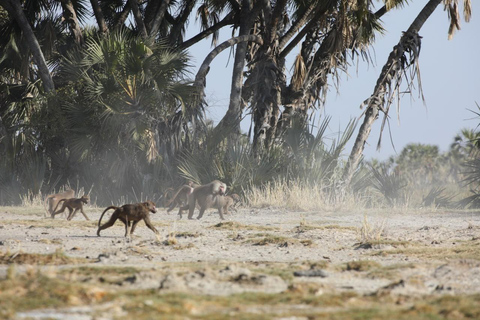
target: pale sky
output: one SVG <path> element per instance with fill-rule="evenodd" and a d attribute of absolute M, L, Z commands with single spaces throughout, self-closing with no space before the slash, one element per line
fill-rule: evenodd
<path fill-rule="evenodd" d="M 447 12 L 443 10 L 443 5 L 439 5 L 436 10 L 422 28 L 420 34 L 423 38 L 419 62 L 424 96 L 426 101 L 424 105 L 416 89 L 411 97 L 405 94 L 400 105 L 400 121 L 395 109 L 390 112 L 390 125 L 393 142 L 398 153 L 409 143 L 437 144 L 442 151 L 447 151 L 455 136 L 463 128 L 475 128 L 480 122 L 470 110 L 478 111 L 475 102 L 480 103 L 480 34 L 479 6 L 477 1 L 472 1 L 472 17 L 469 23 L 461 20 L 461 30 L 457 32 L 452 40 L 447 40 L 448 22 Z M 374 47 L 376 65 L 368 65 L 362 61 L 349 69 L 349 75 L 343 75 L 338 95 L 333 85 L 328 95 L 325 110 L 318 114 L 331 116 L 329 137 L 336 138 L 339 130 L 343 130 L 351 118 L 357 118 L 361 115 L 360 104 L 371 95 L 380 72 L 393 46 L 397 44 L 401 36 L 401 32 L 407 29 L 427 1 L 411 1 L 405 8 L 388 12 L 383 18 L 386 35 L 378 35 Z M 228 108 L 233 60 L 229 50 L 225 50 L 213 62 L 207 78 L 206 94 L 209 105 L 207 116 L 217 122 L 222 118 Z M 381 118 L 375 124 L 364 151 L 366 159 L 375 158 L 383 160 L 395 154 L 389 135 L 388 128 L 384 133 L 381 151 L 376 151 Z M 211 49 L 208 39 L 190 48 L 190 53 L 195 59 L 195 72 Z M 219 43 L 231 37 L 231 31 L 221 33 Z M 249 128 L 250 121 L 244 121 L 241 129 L 246 132 Z M 344 152 L 350 153 L 354 138 Z"/>

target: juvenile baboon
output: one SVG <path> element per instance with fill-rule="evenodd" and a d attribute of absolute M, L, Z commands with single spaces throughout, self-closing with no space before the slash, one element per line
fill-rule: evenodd
<path fill-rule="evenodd" d="M 161 206 L 163 207 L 167 207 L 170 203 L 170 202 L 173 197 L 174 193 L 174 189 L 172 188 L 167 188 L 164 192 L 162 197 L 161 200 Z"/>
<path fill-rule="evenodd" d="M 236 212 L 237 212 L 236 208 L 233 207 L 235 201 L 233 196 L 236 194 L 231 194 L 233 195 L 222 196 L 218 196 L 218 197 L 217 201 L 219 205 L 223 207 L 223 213 L 226 214 L 230 214 L 229 208 L 230 210 L 230 208 Z"/>
<path fill-rule="evenodd" d="M 49 195 L 45 198 L 44 205 L 44 206 L 46 210 L 45 218 L 48 215 L 52 216 L 58 203 L 61 199 L 67 199 L 74 198 L 75 194 L 74 190 L 70 189 L 68 189 L 63 192 Z M 47 206 L 47 201 L 48 203 L 48 209 Z"/>
<path fill-rule="evenodd" d="M 196 187 L 188 196 L 188 205 L 181 207 L 179 211 L 180 218 L 182 218 L 182 214 L 184 210 L 189 210 L 188 219 L 193 219 L 193 215 L 196 205 L 198 205 L 200 209 L 200 212 L 197 219 L 201 219 L 206 209 L 211 208 L 217 208 L 221 219 L 224 220 L 223 212 L 224 204 L 224 198 L 220 196 L 224 196 L 226 191 L 226 184 L 217 180 L 215 180 L 208 184 Z"/>
<path fill-rule="evenodd" d="M 124 223 L 125 227 L 125 237 L 131 236 L 133 233 L 137 224 L 140 220 L 144 220 L 147 227 L 151 229 L 154 233 L 158 235 L 159 233 L 156 228 L 152 224 L 149 216 L 149 212 L 155 213 L 157 212 L 156 208 L 155 203 L 151 201 L 141 203 L 133 204 L 126 204 L 120 207 L 114 206 L 110 206 L 105 209 L 101 215 L 99 219 L 98 225 L 97 236 L 100 236 L 100 231 L 107 228 L 111 227 L 116 221 L 118 219 Z M 105 212 L 111 209 L 115 210 L 108 221 L 105 224 L 101 225 L 101 221 Z"/>
<path fill-rule="evenodd" d="M 169 206 L 167 210 L 167 214 L 171 211 L 177 206 L 181 207 L 186 205 L 188 200 L 188 195 L 192 193 L 194 189 L 194 188 L 200 186 L 190 181 L 188 183 L 179 188 L 167 205 Z"/>
<path fill-rule="evenodd" d="M 54 212 L 52 213 L 51 218 L 54 219 L 55 215 L 56 215 L 63 212 L 67 207 L 69 211 L 69 215 L 67 216 L 67 220 L 70 221 L 74 216 L 79 209 L 83 215 L 86 219 L 86 220 L 90 220 L 83 210 L 83 204 L 87 204 L 89 199 L 89 195 L 84 195 L 80 198 L 60 199 L 58 202 Z M 58 206 L 59 206 L 62 201 L 63 201 L 63 203 L 62 208 L 57 211 Z"/>
<path fill-rule="evenodd" d="M 240 203 L 241 199 L 239 195 L 235 193 L 228 195 L 231 197 L 233 201 L 233 207 L 235 207 Z"/>

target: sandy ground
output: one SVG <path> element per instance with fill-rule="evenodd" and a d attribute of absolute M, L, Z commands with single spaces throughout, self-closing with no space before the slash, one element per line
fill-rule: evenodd
<path fill-rule="evenodd" d="M 163 208 L 151 218 L 160 233 L 160 241 L 141 221 L 131 242 L 124 239 L 124 227 L 118 220 L 115 226 L 103 231 L 101 237 L 96 237 L 96 224 L 102 208 L 87 207 L 86 212 L 92 220 L 88 222 L 79 214 L 70 223 L 61 217 L 51 220 L 43 217 L 42 210 L 25 214 L 2 207 L 0 211 L 0 251 L 35 253 L 51 253 L 60 248 L 69 256 L 90 259 L 92 265 L 119 266 L 132 266 L 146 270 L 129 281 L 129 285 L 141 288 L 159 288 L 166 291 L 184 291 L 224 295 L 245 291 L 282 292 L 290 285 L 300 282 L 313 282 L 322 284 L 323 290 L 332 292 L 353 291 L 360 294 L 369 294 L 388 289 L 398 295 L 471 294 L 480 293 L 480 262 L 479 258 L 480 212 L 431 212 L 425 210 L 412 213 L 403 211 L 379 210 L 351 212 L 289 212 L 279 209 L 259 209 L 239 208 L 237 212 L 228 216 L 226 221 L 235 223 L 233 228 L 223 228 L 216 225 L 221 222 L 217 213 L 208 211 L 201 220 L 179 220 L 175 214 L 167 214 Z M 251 268 L 273 269 L 282 265 L 289 265 L 292 271 L 308 272 L 311 277 L 295 277 L 289 282 L 268 272 L 261 274 Z M 345 271 L 345 264 L 357 261 L 374 261 L 384 270 L 393 270 L 393 272 Z M 190 263 L 198 265 L 202 272 L 194 271 L 176 275 L 174 268 Z M 377 243 L 362 245 L 362 226 L 368 226 Z M 166 241 L 168 233 L 176 233 L 176 243 L 168 245 Z M 265 238 L 276 239 L 276 243 L 262 245 L 257 242 Z M 0 265 L 0 279 L 5 276 L 8 265 Z M 223 282 L 224 277 L 250 280 L 249 281 Z M 477 246 L 473 253 L 464 252 L 470 246 Z"/>

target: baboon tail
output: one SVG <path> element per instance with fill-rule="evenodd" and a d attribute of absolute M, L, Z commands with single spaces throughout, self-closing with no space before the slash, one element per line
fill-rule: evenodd
<path fill-rule="evenodd" d="M 68 199 L 63 199 L 59 200 L 54 210 L 53 211 L 53 212 L 57 212 L 56 211 L 61 202 L 66 200 Z"/>
<path fill-rule="evenodd" d="M 120 208 L 116 206 L 110 206 L 106 208 L 101 215 L 98 222 L 98 227 L 100 227 L 102 218 L 103 218 L 103 216 L 108 210 L 113 209 L 115 210 Z"/>

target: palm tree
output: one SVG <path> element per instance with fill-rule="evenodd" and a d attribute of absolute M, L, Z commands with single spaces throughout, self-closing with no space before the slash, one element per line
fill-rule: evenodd
<path fill-rule="evenodd" d="M 24 12 L 24 9 L 21 4 L 20 0 L 1 0 L 0 4 L 9 14 L 15 21 L 21 29 L 25 38 L 26 43 L 33 56 L 33 59 L 38 68 L 39 76 L 43 83 L 44 91 L 49 92 L 55 90 L 55 86 L 39 43 L 30 23 L 27 18 Z"/>
<path fill-rule="evenodd" d="M 379 115 L 380 111 L 384 113 L 382 127 L 382 131 L 387 120 L 390 107 L 395 97 L 400 95 L 400 85 L 405 76 L 409 85 L 414 79 L 419 72 L 418 65 L 418 59 L 420 52 L 421 38 L 418 34 L 423 25 L 437 7 L 443 0 L 430 0 L 425 6 L 407 30 L 402 36 L 399 42 L 390 54 L 377 81 L 373 94 L 362 104 L 365 105 L 365 115 L 364 120 L 359 130 L 356 140 L 349 157 L 343 178 L 347 186 L 350 182 L 353 174 L 357 168 L 362 156 L 365 143 L 370 133 L 372 125 Z M 453 10 L 449 10 L 452 21 L 457 21 L 457 16 L 452 14 Z M 449 31 L 450 35 L 458 25 L 455 22 Z M 449 1 L 446 3 L 456 7 L 456 0 Z M 466 0 L 465 7 L 469 8 L 470 2 Z M 421 88 L 420 78 L 416 77 L 419 84 L 418 88 Z M 405 71 L 412 68 L 410 74 Z M 466 10 L 468 18 L 470 10 Z M 377 145 L 380 146 L 381 139 Z"/>
<path fill-rule="evenodd" d="M 185 52 L 176 52 L 169 49 L 164 42 L 149 48 L 140 40 L 124 29 L 112 32 L 104 37 L 92 37 L 87 40 L 83 49 L 69 55 L 62 67 L 63 77 L 77 79 L 79 96 L 74 99 L 82 99 L 80 103 L 75 102 L 70 107 L 89 119 L 81 124 L 78 129 L 86 129 L 85 123 L 91 123 L 99 126 L 89 135 L 94 148 L 102 148 L 107 141 L 127 150 L 131 150 L 130 145 L 135 145 L 144 151 L 149 160 L 153 160 L 161 153 L 160 149 L 176 151 L 185 141 L 184 136 L 191 133 L 187 128 L 189 123 L 195 123 L 202 120 L 202 110 L 190 109 L 189 99 L 192 88 L 186 80 L 188 63 L 188 57 Z M 81 104 L 85 101 L 91 107 L 86 110 Z"/>

